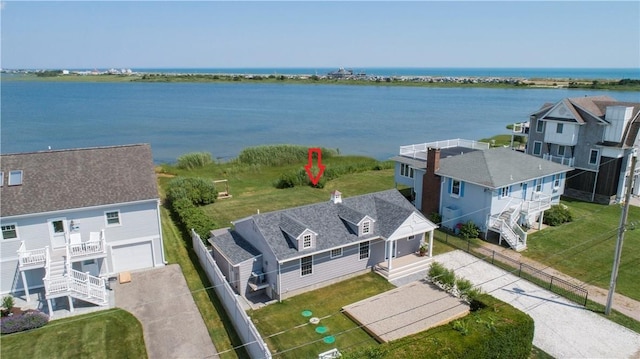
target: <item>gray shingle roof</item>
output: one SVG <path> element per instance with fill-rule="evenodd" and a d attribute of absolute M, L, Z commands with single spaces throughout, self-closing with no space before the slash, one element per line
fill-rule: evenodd
<path fill-rule="evenodd" d="M 150 145 L 146 144 L 47 151 L 27 153 L 5 154 L 0 156 L 0 165 L 6 177 L 10 170 L 23 170 L 23 184 L 18 186 L 8 186 L 6 179 L 0 190 L 1 205 L 0 214 L 3 217 L 121 203 L 153 199 L 158 199 L 157 185 Z"/>
<path fill-rule="evenodd" d="M 570 167 L 512 150 L 508 148 L 495 148 L 482 151 L 477 151 L 440 160 L 440 167 L 436 174 L 457 179 L 462 181 L 474 183 L 482 186 L 494 189 L 554 174 L 570 171 Z"/>
<path fill-rule="evenodd" d="M 229 260 L 231 265 L 236 265 L 245 261 L 261 255 L 261 253 L 245 240 L 238 233 L 227 228 L 219 230 L 212 231 L 212 237 L 208 240 L 213 246 Z"/>
<path fill-rule="evenodd" d="M 282 213 L 280 219 L 280 228 L 294 239 L 298 237 L 308 228 L 298 220 L 294 218 L 290 215 L 286 213 Z"/>
<path fill-rule="evenodd" d="M 401 223 L 413 213 L 422 216 L 396 189 L 342 199 L 342 204 L 334 204 L 329 201 L 285 210 L 254 215 L 244 220 L 253 220 L 265 238 L 278 260 L 284 260 L 358 242 L 368 239 L 383 237 L 387 237 L 393 233 Z M 317 234 L 315 248 L 298 251 L 287 239 L 286 235 L 280 228 L 281 218 L 283 214 L 293 217 L 306 227 Z M 374 220 L 373 230 L 369 235 L 360 237 L 350 232 L 348 227 L 340 217 L 340 212 L 344 213 L 345 207 L 356 212 L 367 215 Z"/>

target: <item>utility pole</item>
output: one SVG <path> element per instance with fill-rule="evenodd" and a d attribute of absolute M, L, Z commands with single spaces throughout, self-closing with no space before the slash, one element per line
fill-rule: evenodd
<path fill-rule="evenodd" d="M 618 231 L 618 236 L 616 244 L 615 254 L 612 271 L 609 289 L 605 311 L 605 316 L 610 314 L 616 285 L 624 237 L 624 233 L 626 230 L 626 225 L 628 214 L 632 189 L 632 184 L 637 160 L 635 150 L 632 150 L 631 157 L 631 167 L 629 176 L 627 180 L 627 189 L 625 197 L 625 201 Z"/>

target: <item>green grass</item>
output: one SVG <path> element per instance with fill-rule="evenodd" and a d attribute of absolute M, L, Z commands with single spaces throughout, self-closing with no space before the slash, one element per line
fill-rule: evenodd
<path fill-rule="evenodd" d="M 573 216 L 573 221 L 556 227 L 550 227 L 530 235 L 527 241 L 528 249 L 522 253 L 528 257 L 587 283 L 603 288 L 608 288 L 609 284 L 622 208 L 618 204 L 609 206 L 564 199 L 562 203 L 568 206 Z M 627 223 L 637 223 L 628 227 L 624 235 L 624 241 L 616 288 L 616 292 L 640 301 L 640 283 L 637 279 L 640 274 L 640 230 L 633 230 L 640 222 L 640 208 L 631 205 Z"/>
<path fill-rule="evenodd" d="M 65 319 L 55 320 L 40 328 L 26 332 L 4 335 L 0 338 L 1 355 L 2 359 L 44 358 L 147 358 L 141 323 L 132 315 L 122 309 L 113 309 Z"/>
<path fill-rule="evenodd" d="M 344 306 L 359 301 L 394 288 L 396 288 L 378 274 L 369 273 L 314 291 L 308 292 L 248 313 L 268 345 L 272 350 L 275 357 L 282 358 L 311 358 L 336 346 L 343 347 L 360 347 L 374 345 L 378 343 L 339 310 Z M 314 317 L 321 318 L 321 324 L 329 329 L 326 334 L 319 334 L 315 332 L 315 326 L 308 324 L 308 319 L 300 315 L 303 310 L 311 310 Z M 333 335 L 336 339 L 336 343 L 329 345 L 321 341 L 325 335 Z"/>

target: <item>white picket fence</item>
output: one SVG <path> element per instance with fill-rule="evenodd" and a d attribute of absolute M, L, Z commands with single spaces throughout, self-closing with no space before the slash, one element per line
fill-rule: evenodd
<path fill-rule="evenodd" d="M 266 344 L 261 337 L 258 331 L 238 300 L 237 296 L 227 281 L 210 254 L 208 249 L 203 244 L 198 234 L 192 228 L 191 235 L 194 249 L 201 265 L 214 288 L 226 311 L 230 318 L 248 353 L 251 358 L 269 359 L 273 358 Z"/>

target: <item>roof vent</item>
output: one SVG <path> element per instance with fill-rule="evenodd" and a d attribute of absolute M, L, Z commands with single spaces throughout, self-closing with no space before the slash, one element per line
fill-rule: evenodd
<path fill-rule="evenodd" d="M 342 203 L 341 194 L 341 192 L 335 190 L 331 192 L 331 197 L 330 201 L 335 204 L 337 204 Z"/>

